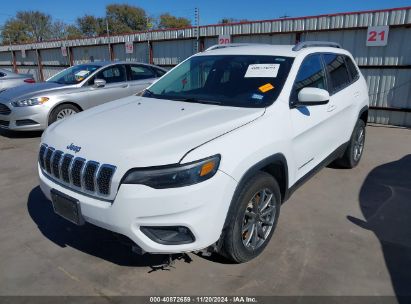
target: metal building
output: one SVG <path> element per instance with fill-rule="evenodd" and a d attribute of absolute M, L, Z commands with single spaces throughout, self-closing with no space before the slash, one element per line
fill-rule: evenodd
<path fill-rule="evenodd" d="M 46 79 L 63 69 L 71 65 L 96 60 L 120 60 L 148 62 L 167 67 L 172 67 L 197 51 L 218 43 L 220 35 L 229 35 L 231 42 L 246 42 L 280 44 L 293 44 L 298 41 L 315 40 L 325 40 L 338 42 L 345 48 L 351 51 L 368 82 L 371 105 L 370 121 L 411 127 L 411 42 L 411 7 L 356 12 L 293 18 L 201 26 L 175 30 L 160 30 L 107 37 L 97 37 L 71 40 L 51 41 L 20 45 L 0 45 L 0 68 L 8 68 L 23 73 L 32 73 L 38 81 Z M 367 46 L 368 29 L 373 26 L 388 26 L 389 32 L 386 46 Z M 131 53 L 126 53 L 125 44 L 131 42 L 133 46 Z"/>

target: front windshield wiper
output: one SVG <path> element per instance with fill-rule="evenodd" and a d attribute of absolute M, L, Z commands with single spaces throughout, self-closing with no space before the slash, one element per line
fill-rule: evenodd
<path fill-rule="evenodd" d="M 170 98 L 170 99 L 179 101 L 195 103 L 211 104 L 215 104 L 217 105 L 222 103 L 218 101 L 207 100 L 190 97 L 191 98 Z"/>

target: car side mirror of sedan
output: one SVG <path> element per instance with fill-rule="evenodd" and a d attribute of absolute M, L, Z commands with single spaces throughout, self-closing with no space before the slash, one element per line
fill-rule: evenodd
<path fill-rule="evenodd" d="M 95 79 L 94 82 L 94 87 L 99 88 L 105 87 L 106 83 L 106 81 L 102 79 Z"/>
<path fill-rule="evenodd" d="M 295 104 L 295 106 L 308 106 L 323 105 L 328 103 L 330 98 L 329 92 L 326 90 L 318 88 L 313 88 L 308 87 L 301 89 L 298 94 L 298 100 Z"/>

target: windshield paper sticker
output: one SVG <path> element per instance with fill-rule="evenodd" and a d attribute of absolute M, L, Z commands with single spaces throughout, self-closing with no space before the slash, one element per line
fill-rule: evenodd
<path fill-rule="evenodd" d="M 83 71 L 80 71 L 75 74 L 76 75 L 74 76 L 83 77 L 90 73 L 90 72 L 86 70 L 81 70 Z"/>
<path fill-rule="evenodd" d="M 258 89 L 263 93 L 267 92 L 275 88 L 274 87 L 271 83 L 270 83 L 268 83 L 264 85 L 259 87 Z"/>
<path fill-rule="evenodd" d="M 251 98 L 254 99 L 261 100 L 265 97 L 263 95 L 259 94 L 253 94 Z"/>
<path fill-rule="evenodd" d="M 280 64 L 252 64 L 250 65 L 249 65 L 244 77 L 247 78 L 258 78 L 256 77 L 265 78 L 276 78 L 280 67 Z"/>

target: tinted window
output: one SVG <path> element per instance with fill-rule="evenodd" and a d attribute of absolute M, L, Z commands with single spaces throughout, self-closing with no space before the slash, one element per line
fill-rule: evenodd
<path fill-rule="evenodd" d="M 288 57 L 243 55 L 201 55 L 190 58 L 166 74 L 146 91 L 143 96 L 147 97 L 203 103 L 209 103 L 227 106 L 244 107 L 265 107 L 271 104 L 277 99 L 288 76 L 293 59 Z"/>
<path fill-rule="evenodd" d="M 326 84 L 325 72 L 324 71 L 323 66 L 320 55 L 314 54 L 316 55 L 311 55 L 304 59 L 303 63 L 302 63 L 296 78 L 291 98 L 291 100 L 295 101 L 297 100 L 299 91 L 303 88 L 308 87 L 318 88 L 323 89 L 327 89 Z"/>
<path fill-rule="evenodd" d="M 148 67 L 138 65 L 133 65 L 131 66 L 130 67 L 130 79 L 133 80 L 139 80 L 151 78 L 155 78 L 156 76 L 152 70 Z"/>
<path fill-rule="evenodd" d="M 166 72 L 166 71 L 159 69 L 154 68 L 156 72 L 157 76 L 158 77 L 159 77 L 163 76 Z"/>
<path fill-rule="evenodd" d="M 354 81 L 359 78 L 359 73 L 355 65 L 350 57 L 346 56 L 345 55 L 345 59 L 349 72 L 351 76 L 352 81 Z"/>
<path fill-rule="evenodd" d="M 331 78 L 332 90 L 333 93 L 342 89 L 350 84 L 350 77 L 343 55 L 329 54 L 324 54 L 324 58 L 327 68 L 327 70 Z"/>
<path fill-rule="evenodd" d="M 102 79 L 106 81 L 106 83 L 113 83 L 122 82 L 126 81 L 126 74 L 125 67 L 122 65 L 116 65 L 105 69 L 97 74 L 95 78 L 100 79 Z"/>

